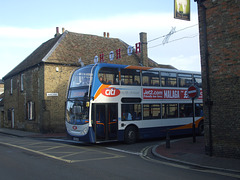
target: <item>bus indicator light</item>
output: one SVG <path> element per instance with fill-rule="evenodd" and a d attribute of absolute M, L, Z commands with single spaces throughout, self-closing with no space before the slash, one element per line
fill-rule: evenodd
<path fill-rule="evenodd" d="M 120 94 L 120 90 L 115 88 L 104 88 L 101 92 L 104 96 L 111 97 L 115 97 L 119 95 Z"/>

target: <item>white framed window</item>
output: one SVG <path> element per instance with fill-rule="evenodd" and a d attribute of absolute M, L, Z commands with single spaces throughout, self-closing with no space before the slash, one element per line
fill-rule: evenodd
<path fill-rule="evenodd" d="M 21 74 L 20 79 L 20 90 L 23 91 L 24 89 L 24 74 Z"/>
<path fill-rule="evenodd" d="M 27 119 L 30 120 L 34 120 L 35 112 L 35 106 L 34 102 L 30 101 L 27 103 Z"/>

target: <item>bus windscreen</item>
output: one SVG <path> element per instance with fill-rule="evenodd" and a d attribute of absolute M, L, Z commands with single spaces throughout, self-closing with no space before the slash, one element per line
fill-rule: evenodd
<path fill-rule="evenodd" d="M 78 87 L 83 86 L 89 86 L 90 82 L 91 72 L 92 67 L 90 66 L 91 67 L 87 67 L 76 70 L 73 74 L 71 81 L 70 88 Z"/>

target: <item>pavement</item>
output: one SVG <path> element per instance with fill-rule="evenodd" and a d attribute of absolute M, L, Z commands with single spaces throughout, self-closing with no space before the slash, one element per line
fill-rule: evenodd
<path fill-rule="evenodd" d="M 194 167 L 197 169 L 203 169 L 208 170 L 219 171 L 231 174 L 237 174 L 236 178 L 237 177 L 240 178 L 240 159 L 231 158 L 227 158 L 211 156 L 205 154 L 205 147 L 204 136 L 198 136 L 196 137 L 196 141 L 197 142 L 193 143 L 193 138 L 191 137 L 178 139 L 170 140 L 170 148 L 166 148 L 166 143 L 162 143 L 153 147 L 152 152 L 155 156 L 160 158 L 180 164 L 186 165 L 189 166 Z"/>
<path fill-rule="evenodd" d="M 232 174 L 237 174 L 237 177 L 240 177 L 240 159 L 226 158 L 211 156 L 205 154 L 205 149 L 204 136 L 197 136 L 195 144 L 193 142 L 193 138 L 191 137 L 170 140 L 170 148 L 166 148 L 166 143 L 156 144 L 152 149 L 152 153 L 157 159 L 161 159 L 172 162 L 188 166 L 191 166 L 200 169 L 205 169 L 210 170 L 219 171 Z M 67 139 L 67 133 L 52 133 L 44 134 L 24 131 L 12 129 L 4 128 L 0 128 L 0 133 L 5 134 L 12 135 L 20 137 L 39 138 L 44 138 L 63 139 Z"/>
<path fill-rule="evenodd" d="M 11 135 L 19 137 L 23 137 L 38 138 L 55 138 L 64 139 L 66 138 L 67 140 L 67 134 L 65 133 L 38 133 L 25 131 L 13 129 L 5 128 L 0 128 L 0 133 L 4 134 Z"/>

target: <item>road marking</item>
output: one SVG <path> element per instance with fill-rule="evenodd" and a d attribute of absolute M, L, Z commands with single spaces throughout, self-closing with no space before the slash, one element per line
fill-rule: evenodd
<path fill-rule="evenodd" d="M 31 146 L 37 145 L 45 143 L 46 142 L 36 142 L 32 143 L 32 141 L 30 144 L 26 144 L 26 145 Z M 24 142 L 24 144 L 25 144 L 25 143 Z"/>
<path fill-rule="evenodd" d="M 75 147 L 69 146 L 70 148 L 75 149 L 80 149 L 84 151 L 79 152 L 65 152 L 57 151 L 59 152 L 51 151 L 47 153 L 41 152 L 55 149 L 63 147 L 68 147 L 67 145 L 61 146 L 53 146 L 55 147 L 45 146 L 46 147 L 51 147 L 46 149 L 45 149 L 37 151 L 37 150 L 30 149 L 19 145 L 12 144 L 5 142 L 0 142 L 0 144 L 6 145 L 9 146 L 16 148 L 22 149 L 26 151 L 28 151 L 44 156 L 54 159 L 62 161 L 68 163 L 72 163 L 88 161 L 101 160 L 107 160 L 109 159 L 122 158 L 126 156 L 117 155 L 112 153 L 106 152 L 97 151 L 97 150 L 88 149 L 80 147 Z M 73 156 L 79 154 L 87 153 L 89 154 L 91 152 L 100 154 L 110 155 L 107 157 L 92 158 L 84 159 L 77 159 L 73 160 L 69 159 L 65 159 L 66 157 Z M 62 156 L 57 157 L 59 156 L 49 155 L 52 154 L 54 153 L 61 154 L 70 153 Z M 41 144 L 40 142 L 39 144 Z"/>
<path fill-rule="evenodd" d="M 126 156 L 122 156 L 116 155 L 117 156 L 107 157 L 97 158 L 82 160 L 72 160 L 72 163 L 80 162 L 89 161 L 103 160 L 107 160 L 111 159 L 122 158 Z"/>
<path fill-rule="evenodd" d="M 38 154 L 48 157 L 54 159 L 62 161 L 69 163 L 71 163 L 71 160 L 62 159 L 62 158 L 50 155 L 39 151 L 37 151 L 30 149 L 20 146 L 12 144 L 1 142 L 0 143 L 1 144 L 2 144 L 13 147 L 21 149 L 32 152 Z"/>
<path fill-rule="evenodd" d="M 154 159 L 151 158 L 147 156 L 147 154 L 150 148 L 151 150 L 153 146 L 147 146 L 149 147 L 145 147 L 141 152 L 142 156 L 141 154 L 141 158 L 146 160 L 152 162 L 158 163 L 171 166 L 179 168 L 189 169 L 185 166 L 173 163 L 161 161 Z"/>
<path fill-rule="evenodd" d="M 125 153 L 135 155 L 141 156 L 142 154 L 143 153 L 129 151 L 124 150 L 115 148 L 107 147 L 105 148 L 111 150 Z"/>
<path fill-rule="evenodd" d="M 63 158 L 75 155 L 87 152 L 88 151 L 82 151 L 84 152 L 80 152 L 70 153 L 70 152 L 66 155 L 61 156 L 59 157 Z M 66 153 L 64 152 L 58 152 L 61 153 Z"/>
<path fill-rule="evenodd" d="M 62 148 L 60 147 L 65 147 L 65 145 L 61 145 L 63 146 L 56 146 L 45 149 L 39 151 L 48 151 L 53 149 Z"/>

